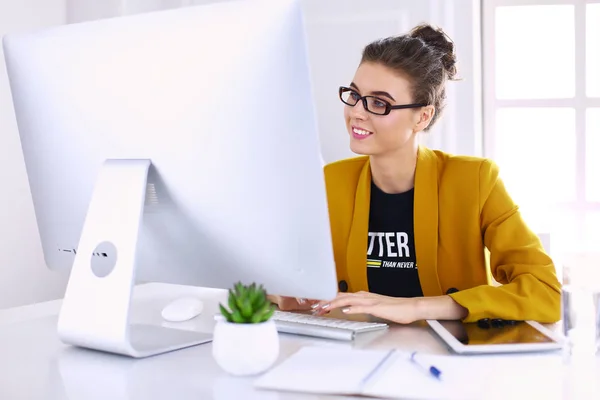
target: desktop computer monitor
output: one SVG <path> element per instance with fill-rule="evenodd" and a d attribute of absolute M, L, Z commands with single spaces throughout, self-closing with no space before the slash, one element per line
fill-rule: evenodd
<path fill-rule="evenodd" d="M 133 282 L 154 281 L 229 289 L 236 281 L 261 284 L 272 294 L 321 299 L 334 297 L 337 286 L 301 5 L 293 0 L 243 0 L 206 5 L 56 27 L 30 33 L 17 33 L 4 38 L 3 45 L 25 163 L 46 264 L 52 270 L 72 268 L 59 321 L 59 333 L 65 342 L 138 356 L 157 350 L 132 351 L 127 338 L 139 330 L 122 327 L 127 319 Z M 159 340 L 146 331 L 138 335 L 147 343 Z"/>

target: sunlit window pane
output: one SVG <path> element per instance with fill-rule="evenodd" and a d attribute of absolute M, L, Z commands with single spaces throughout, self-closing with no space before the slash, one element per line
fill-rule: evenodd
<path fill-rule="evenodd" d="M 495 22 L 496 96 L 500 99 L 543 98 L 569 98 L 575 95 L 575 50 L 574 5 L 538 5 L 536 6 L 516 6 L 500 7 L 496 9 Z"/>
<path fill-rule="evenodd" d="M 536 229 L 542 229 L 543 221 L 547 220 L 553 206 L 559 202 L 576 200 L 576 161 L 575 110 L 570 108 L 500 108 L 496 114 L 496 159 L 501 169 L 501 174 L 512 197 L 521 207 Z"/>
<path fill-rule="evenodd" d="M 548 231 L 551 235 L 551 253 L 555 256 L 560 256 L 581 249 L 581 233 L 582 227 L 576 211 L 575 210 L 557 210 L 549 219 L 551 225 Z"/>
<path fill-rule="evenodd" d="M 586 92 L 589 97 L 600 97 L 600 3 L 596 3 L 592 4 L 588 4 L 586 10 L 586 69 L 587 73 L 586 80 Z"/>
<path fill-rule="evenodd" d="M 598 246 L 600 242 L 600 212 L 588 212 L 585 217 L 584 229 L 583 234 L 583 239 L 585 248 L 589 249 L 598 250 Z"/>
<path fill-rule="evenodd" d="M 551 221 L 550 228 L 543 232 L 550 232 L 550 246 L 552 254 L 558 256 L 570 253 L 582 251 L 597 251 L 600 240 L 600 211 L 591 211 L 558 209 L 549 219 Z"/>
<path fill-rule="evenodd" d="M 591 108 L 587 110 L 586 117 L 586 197 L 588 201 L 595 201 L 600 202 L 600 108 Z"/>

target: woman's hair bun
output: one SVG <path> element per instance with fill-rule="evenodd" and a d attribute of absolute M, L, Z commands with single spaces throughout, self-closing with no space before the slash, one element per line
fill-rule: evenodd
<path fill-rule="evenodd" d="M 453 41 L 450 38 L 441 28 L 433 26 L 429 24 L 420 24 L 412 29 L 409 34 L 410 37 L 421 39 L 427 46 L 434 48 L 441 53 L 442 57 L 441 60 L 447 73 L 449 79 L 453 79 L 457 73 L 456 64 L 456 55 Z"/>

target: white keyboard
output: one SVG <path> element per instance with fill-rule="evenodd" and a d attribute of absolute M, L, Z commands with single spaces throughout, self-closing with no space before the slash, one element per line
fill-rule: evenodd
<path fill-rule="evenodd" d="M 279 311 L 275 311 L 273 318 L 279 332 L 303 335 L 324 338 L 342 340 L 353 340 L 357 334 L 361 333 L 374 331 L 388 328 L 388 324 L 382 323 L 361 322 L 336 319 L 327 317 Z"/>

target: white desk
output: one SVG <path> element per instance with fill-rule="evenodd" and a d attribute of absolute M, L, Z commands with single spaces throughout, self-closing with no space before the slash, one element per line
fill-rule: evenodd
<path fill-rule="evenodd" d="M 61 301 L 57 300 L 39 304 L 0 311 L 0 400 L 148 400 L 163 399 L 184 400 L 188 399 L 251 400 L 339 399 L 343 397 L 319 396 L 254 390 L 251 384 L 254 378 L 237 378 L 229 376 L 218 367 L 212 357 L 210 343 L 150 358 L 138 360 L 67 346 L 60 342 L 56 333 L 56 323 Z M 218 302 L 226 300 L 226 291 L 159 284 L 136 286 L 133 305 L 133 317 L 135 321 L 150 322 L 211 333 L 215 322 L 212 316 L 217 312 Z M 280 361 L 303 345 L 343 346 L 410 349 L 443 355 L 449 351 L 423 323 L 409 326 L 392 326 L 388 332 L 375 334 L 353 344 L 284 334 L 280 334 L 281 350 Z M 194 320 L 175 325 L 163 322 L 160 316 L 161 307 L 173 298 L 193 293 L 205 302 L 205 309 L 202 315 Z"/>

